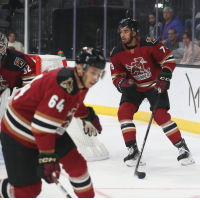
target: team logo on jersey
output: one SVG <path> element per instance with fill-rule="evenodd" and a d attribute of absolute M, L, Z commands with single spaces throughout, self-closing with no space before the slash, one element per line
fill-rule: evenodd
<path fill-rule="evenodd" d="M 61 82 L 60 85 L 63 89 L 64 87 L 68 93 L 71 93 L 73 90 L 73 80 L 71 77 L 66 80 Z"/>
<path fill-rule="evenodd" d="M 7 81 L 2 79 L 4 78 L 0 75 L 0 91 L 5 90 L 7 87 L 8 89 L 8 84 L 6 85 L 4 85 L 1 83 Z"/>
<path fill-rule="evenodd" d="M 131 63 L 131 66 L 126 64 L 127 65 L 125 65 L 127 69 L 136 80 L 139 81 L 146 79 L 152 76 L 151 72 L 150 71 L 150 67 L 146 69 L 144 66 L 145 62 L 146 63 L 148 62 L 144 60 L 143 57 L 137 57 L 139 58 L 134 58 L 134 62 Z"/>
<path fill-rule="evenodd" d="M 158 41 L 154 38 L 148 37 L 147 36 L 146 41 L 149 42 L 153 43 L 153 44 L 157 42 Z"/>
<path fill-rule="evenodd" d="M 18 57 L 17 56 L 14 62 L 14 66 L 15 65 L 21 68 L 25 66 L 26 64 L 26 62 L 22 59 Z"/>
<path fill-rule="evenodd" d="M 56 132 L 61 135 L 63 135 L 66 129 L 69 125 L 70 124 L 73 117 L 79 105 L 78 103 L 77 108 L 72 108 L 71 111 L 68 112 L 67 118 L 63 124 L 62 125 L 62 126 L 57 128 Z"/>

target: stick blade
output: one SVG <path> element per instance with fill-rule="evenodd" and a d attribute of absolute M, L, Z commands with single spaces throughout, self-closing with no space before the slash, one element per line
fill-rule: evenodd
<path fill-rule="evenodd" d="M 134 175 L 138 177 L 140 179 L 144 179 L 146 177 L 146 173 L 145 172 L 141 172 L 135 171 Z"/>

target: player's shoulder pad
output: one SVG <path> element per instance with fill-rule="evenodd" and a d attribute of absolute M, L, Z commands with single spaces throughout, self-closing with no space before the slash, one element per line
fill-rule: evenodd
<path fill-rule="evenodd" d="M 158 40 L 150 37 L 141 37 L 140 40 L 140 47 L 145 46 L 155 46 L 160 42 Z"/>
<path fill-rule="evenodd" d="M 110 57 L 112 57 L 116 54 L 120 52 L 125 51 L 123 48 L 122 44 L 123 43 L 119 44 L 112 49 L 110 53 Z"/>
<path fill-rule="evenodd" d="M 20 68 L 21 69 L 25 67 L 27 63 L 26 62 L 24 54 L 20 52 L 10 49 L 7 49 L 8 59 L 10 59 L 11 62 L 13 60 L 14 61 L 14 65 Z"/>
<path fill-rule="evenodd" d="M 63 68 L 59 70 L 57 77 L 57 81 L 60 87 L 66 92 L 71 95 L 74 95 L 78 93 L 79 89 L 74 75 L 73 70 L 68 67 L 69 68 Z"/>

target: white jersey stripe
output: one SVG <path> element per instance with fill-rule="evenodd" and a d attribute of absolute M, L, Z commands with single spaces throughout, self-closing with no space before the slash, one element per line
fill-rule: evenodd
<path fill-rule="evenodd" d="M 49 125 L 58 127 L 61 126 L 61 123 L 58 123 L 50 120 L 42 117 L 36 114 L 35 113 L 34 118 L 44 123 L 49 124 Z"/>
<path fill-rule="evenodd" d="M 54 134 L 56 133 L 57 126 L 56 129 L 51 129 L 40 126 L 32 122 L 31 125 L 33 127 L 38 130 L 42 130 L 40 131 Z"/>
<path fill-rule="evenodd" d="M 19 129 L 11 123 L 7 115 L 7 113 L 5 113 L 5 117 L 8 123 L 11 127 L 12 129 L 25 137 L 31 139 L 29 140 L 35 141 L 35 140 L 34 136 L 32 136 Z"/>
<path fill-rule="evenodd" d="M 8 105 L 8 111 L 13 118 L 20 124 L 22 125 L 26 128 L 31 131 L 31 126 L 28 125 L 18 118 L 12 111 Z"/>
<path fill-rule="evenodd" d="M 28 80 L 36 78 L 34 77 L 36 76 L 31 76 L 33 77 L 22 78 L 22 80 Z"/>
<path fill-rule="evenodd" d="M 151 83 L 146 85 L 140 85 L 142 86 L 138 85 L 138 87 L 147 87 L 156 85 L 156 83 L 151 84 L 153 83 Z"/>

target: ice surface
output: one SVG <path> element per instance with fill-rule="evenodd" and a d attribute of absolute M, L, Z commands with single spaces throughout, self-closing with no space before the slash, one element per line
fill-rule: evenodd
<path fill-rule="evenodd" d="M 181 131 L 182 134 L 189 148 L 192 153 L 196 163 L 188 166 L 183 166 L 177 161 L 178 151 L 171 143 L 165 135 L 160 127 L 154 124 L 151 127 L 143 154 L 143 159 L 146 163 L 146 166 L 139 166 L 138 170 L 146 173 L 146 179 L 139 179 L 133 175 L 135 167 L 128 167 L 124 164 L 123 159 L 128 153 L 124 143 L 118 120 L 114 117 L 100 115 L 100 120 L 103 127 L 102 135 L 98 135 L 99 139 L 105 146 L 108 150 L 110 154 L 110 158 L 106 160 L 93 162 L 88 162 L 88 166 L 95 190 L 96 198 L 200 198 L 200 158 L 199 154 L 200 150 L 200 135 Z M 55 184 L 48 184 L 43 181 L 42 190 L 41 194 L 38 196 L 41 198 L 64 198 L 63 194 Z M 137 137 L 139 149 L 140 149 L 143 142 L 148 123 L 138 121 L 134 121 L 137 131 Z M 72 197 L 75 197 L 73 190 L 67 178 L 67 175 L 61 175 L 60 181 L 68 191 Z M 0 178 L 6 178 L 6 173 L 5 166 L 0 164 Z M 65 174 L 64 169 L 61 173 Z"/>

